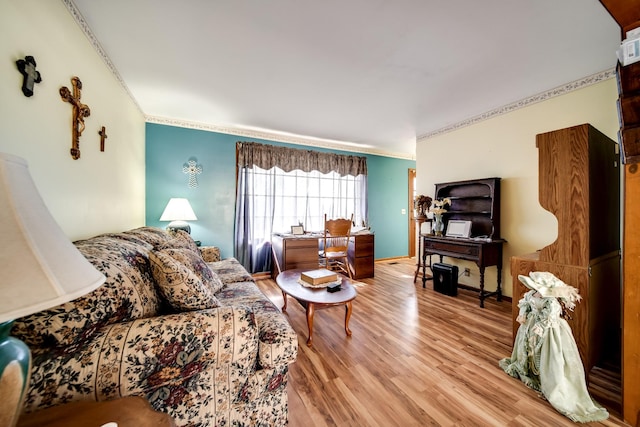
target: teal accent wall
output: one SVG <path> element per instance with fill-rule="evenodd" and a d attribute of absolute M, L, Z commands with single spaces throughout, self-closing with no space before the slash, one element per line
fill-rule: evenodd
<path fill-rule="evenodd" d="M 237 141 L 251 141 L 260 143 L 352 155 L 356 153 L 248 138 L 202 130 L 190 129 L 158 124 L 146 123 L 146 225 L 166 228 L 167 222 L 158 221 L 170 197 L 186 197 L 190 202 L 199 221 L 190 222 L 193 237 L 204 245 L 219 246 L 223 257 L 233 256 L 233 245 L 235 210 L 235 146 Z M 375 259 L 408 256 L 408 169 L 416 167 L 416 161 L 364 154 L 356 154 L 367 157 L 368 173 L 368 198 L 369 220 L 375 235 Z M 202 168 L 202 173 L 197 176 L 198 186 L 193 188 L 188 187 L 188 177 L 181 168 L 193 157 Z M 401 209 L 406 209 L 407 214 L 402 214 Z"/>

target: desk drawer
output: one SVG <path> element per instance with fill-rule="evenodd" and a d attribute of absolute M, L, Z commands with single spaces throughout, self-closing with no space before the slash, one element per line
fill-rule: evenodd
<path fill-rule="evenodd" d="M 304 238 L 299 239 L 286 239 L 284 243 L 285 244 L 283 257 L 284 257 L 282 268 L 285 270 L 302 268 L 307 269 L 317 269 L 319 264 L 318 243 L 318 239 Z"/>
<path fill-rule="evenodd" d="M 285 239 L 285 248 L 287 249 L 310 248 L 314 248 L 317 252 L 319 247 L 317 238 L 301 238 L 299 239 Z"/>
<path fill-rule="evenodd" d="M 425 250 L 428 251 L 448 252 L 473 257 L 479 257 L 479 246 L 473 246 L 461 245 L 453 243 L 443 242 L 425 241 Z"/>

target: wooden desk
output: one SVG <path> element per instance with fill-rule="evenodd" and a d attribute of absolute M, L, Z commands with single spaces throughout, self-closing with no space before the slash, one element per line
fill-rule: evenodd
<path fill-rule="evenodd" d="M 52 407 L 24 415 L 19 419 L 17 427 L 76 427 L 100 426 L 109 422 L 116 422 L 119 427 L 175 427 L 175 423 L 168 414 L 153 410 L 147 400 L 138 396 L 130 396 L 114 400 L 99 402 L 92 401 L 74 402 Z"/>
<path fill-rule="evenodd" d="M 490 296 L 496 295 L 498 301 L 501 301 L 501 296 L 502 247 L 505 239 L 496 239 L 488 241 L 469 239 L 440 237 L 432 235 L 422 235 L 423 245 L 422 257 L 423 273 L 423 287 L 426 287 L 426 257 L 429 255 L 439 255 L 441 263 L 444 256 L 458 259 L 462 259 L 475 262 L 479 269 L 480 275 L 480 287 L 479 291 L 480 307 L 484 307 L 484 299 Z M 484 276 L 485 268 L 489 266 L 497 266 L 497 289 L 493 292 L 484 292 Z"/>
<path fill-rule="evenodd" d="M 272 247 L 275 260 L 271 275 L 274 280 L 279 273 L 286 270 L 301 269 L 313 270 L 319 268 L 319 240 L 323 238 L 321 234 L 309 234 L 301 236 L 277 235 L 272 236 Z M 374 234 L 356 234 L 349 238 L 348 257 L 353 279 L 360 279 L 374 276 Z"/>

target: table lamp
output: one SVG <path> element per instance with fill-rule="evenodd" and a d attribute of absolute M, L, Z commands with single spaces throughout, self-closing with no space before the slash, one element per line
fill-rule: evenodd
<path fill-rule="evenodd" d="M 14 319 L 22 317 L 75 299 L 95 289 L 105 281 L 105 277 L 81 254 L 64 233 L 48 211 L 33 182 L 25 159 L 0 152 L 0 234 L 2 238 L 0 251 L 0 427 L 14 426 L 20 414 L 24 396 L 28 388 L 31 368 L 31 356 L 28 347 L 21 341 L 9 335 Z"/>
<path fill-rule="evenodd" d="M 167 230 L 183 230 L 190 234 L 191 229 L 189 225 L 186 221 L 198 220 L 189 202 L 186 198 L 171 198 L 164 210 L 160 218 L 160 221 L 171 221 L 167 227 Z"/>

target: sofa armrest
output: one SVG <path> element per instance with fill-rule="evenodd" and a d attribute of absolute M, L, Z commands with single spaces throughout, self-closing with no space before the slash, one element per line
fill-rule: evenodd
<path fill-rule="evenodd" d="M 190 377 L 196 382 L 206 382 L 218 366 L 233 364 L 249 372 L 255 369 L 258 350 L 258 334 L 253 313 L 247 307 L 220 307 L 212 309 L 166 315 L 110 325 L 103 328 L 79 348 L 54 349 L 34 356 L 39 360 L 34 366 L 29 392 L 24 404 L 27 412 L 70 401 L 85 400 L 90 396 L 99 401 L 130 395 L 150 394 L 159 389 L 171 391 L 173 386 L 183 383 Z"/>
<path fill-rule="evenodd" d="M 212 246 L 203 246 L 199 248 L 204 261 L 207 262 L 216 262 L 220 261 L 220 250 L 218 247 Z"/>
<path fill-rule="evenodd" d="M 109 357 L 103 356 L 100 365 L 100 370 L 105 369 L 112 372 L 118 372 L 117 376 L 119 392 L 128 395 L 142 392 L 147 393 L 151 390 L 181 382 L 186 378 L 198 375 L 209 368 L 233 363 L 246 367 L 249 371 L 254 366 L 257 352 L 257 329 L 252 311 L 244 307 L 217 307 L 219 308 L 168 315 L 139 320 L 115 326 L 108 336 L 104 346 L 113 350 L 113 355 Z M 100 400 L 115 397 L 108 393 L 117 385 L 110 381 L 103 382 L 98 378 L 98 393 L 106 393 Z"/>
<path fill-rule="evenodd" d="M 281 365 L 291 364 L 296 361 L 298 348 L 298 338 L 296 333 L 285 316 L 274 307 L 273 309 L 266 305 L 257 309 L 254 307 L 255 316 L 259 329 L 259 351 L 258 360 L 261 366 L 267 368 L 274 368 Z"/>

